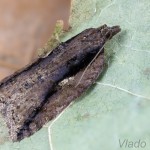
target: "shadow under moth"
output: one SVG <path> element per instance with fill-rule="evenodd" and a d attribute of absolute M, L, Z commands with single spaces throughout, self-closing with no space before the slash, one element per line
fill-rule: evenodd
<path fill-rule="evenodd" d="M 26 137 L 30 136 L 38 130 L 42 128 L 43 125 L 55 117 L 75 99 L 85 92 L 96 80 L 103 70 L 104 66 L 104 44 L 121 30 L 119 26 L 108 27 L 106 24 L 98 28 L 90 28 L 85 30 L 79 34 L 65 42 L 56 47 L 47 57 L 43 58 L 39 58 L 35 61 L 21 70 L 6 78 L 0 82 L 0 110 L 4 118 L 9 129 L 9 133 L 12 141 L 19 141 Z"/>

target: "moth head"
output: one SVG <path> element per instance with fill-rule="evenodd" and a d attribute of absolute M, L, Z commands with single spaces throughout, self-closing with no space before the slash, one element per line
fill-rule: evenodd
<path fill-rule="evenodd" d="M 82 47 L 82 49 L 87 49 L 87 51 L 90 51 L 94 49 L 98 49 L 104 45 L 105 43 L 106 42 L 119 32 L 121 31 L 121 30 L 119 26 L 108 27 L 107 25 L 104 25 L 98 28 L 90 28 L 85 30 L 79 34 L 67 41 L 66 43 L 71 43 L 69 44 L 73 46 L 73 47 L 77 45 Z"/>
<path fill-rule="evenodd" d="M 110 39 L 119 32 L 121 31 L 121 28 L 118 26 L 114 26 L 110 27 L 105 24 L 100 27 L 98 28 L 91 28 L 87 29 L 81 33 L 79 39 L 80 37 L 81 42 L 84 42 L 87 43 L 85 42 L 89 43 L 87 42 L 93 43 L 98 46 L 102 44 L 103 44 Z"/>
<path fill-rule="evenodd" d="M 99 32 L 100 32 L 101 36 L 106 38 L 106 40 L 110 39 L 119 32 L 121 31 L 121 30 L 120 26 L 116 26 L 108 27 L 106 24 L 98 28 Z"/>

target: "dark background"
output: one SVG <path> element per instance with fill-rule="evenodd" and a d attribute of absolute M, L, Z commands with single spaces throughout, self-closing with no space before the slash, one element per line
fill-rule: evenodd
<path fill-rule="evenodd" d="M 29 63 L 35 55 L 35 51 L 39 48 L 43 47 L 52 33 L 57 20 L 64 20 L 65 28 L 67 28 L 70 9 L 70 0 L 0 0 L 0 80 Z"/>

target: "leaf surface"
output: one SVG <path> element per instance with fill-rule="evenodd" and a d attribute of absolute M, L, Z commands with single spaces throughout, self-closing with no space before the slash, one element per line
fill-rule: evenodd
<path fill-rule="evenodd" d="M 62 40 L 63 41 L 68 39 L 87 28 L 92 27 L 97 27 L 106 24 L 111 26 L 119 24 L 122 29 L 121 33 L 116 36 L 106 44 L 105 48 L 107 54 L 111 56 L 108 62 L 108 68 L 93 87 L 72 105 L 66 109 L 64 113 L 52 124 L 49 133 L 47 127 L 43 127 L 42 129 L 32 136 L 23 140 L 19 143 L 3 142 L 0 143 L 0 150 L 17 150 L 15 149 L 23 150 L 27 149 L 34 150 L 49 150 L 50 146 L 55 150 L 74 150 L 78 149 L 83 150 L 107 150 L 132 149 L 127 146 L 121 148 L 120 144 L 126 139 L 129 141 L 135 142 L 140 140 L 146 142 L 146 149 L 150 149 L 150 129 L 149 125 L 150 123 L 149 119 L 150 115 L 150 74 L 150 24 L 150 5 L 149 0 L 72 0 L 72 12 L 70 21 L 72 28 L 65 36 Z M 137 149 L 145 149 L 140 147 Z M 0 128 L 2 131 L 2 124 Z"/>

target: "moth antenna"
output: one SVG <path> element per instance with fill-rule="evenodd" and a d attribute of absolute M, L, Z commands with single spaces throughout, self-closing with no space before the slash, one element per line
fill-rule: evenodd
<path fill-rule="evenodd" d="M 80 78 L 78 82 L 75 87 L 76 88 L 80 83 L 83 78 L 83 77 L 85 74 L 90 65 L 92 64 L 99 54 L 100 54 L 104 47 L 104 44 L 99 51 L 88 65 L 85 69 Z"/>
<path fill-rule="evenodd" d="M 76 88 L 80 83 L 83 78 L 84 75 L 89 67 L 94 61 L 101 52 L 104 47 L 105 44 L 104 44 L 99 51 L 88 65 L 85 69 L 81 76 L 81 77 L 75 87 Z M 107 38 L 106 43 L 110 38 L 112 36 L 108 37 Z M 106 34 L 107 35 L 110 31 L 107 31 Z M 104 26 L 105 26 L 105 25 L 104 24 Z"/>
<path fill-rule="evenodd" d="M 85 74 L 90 65 L 93 63 L 96 58 L 101 52 L 103 49 L 105 44 L 104 44 L 99 51 L 94 57 L 91 61 L 87 66 L 81 76 L 81 77 L 75 87 L 76 88 L 80 83 L 83 78 L 83 77 Z M 108 31 L 105 33 L 108 34 L 110 32 Z M 109 38 L 106 40 L 106 43 L 109 39 Z M 104 26 L 105 26 L 105 25 L 104 24 Z"/>

